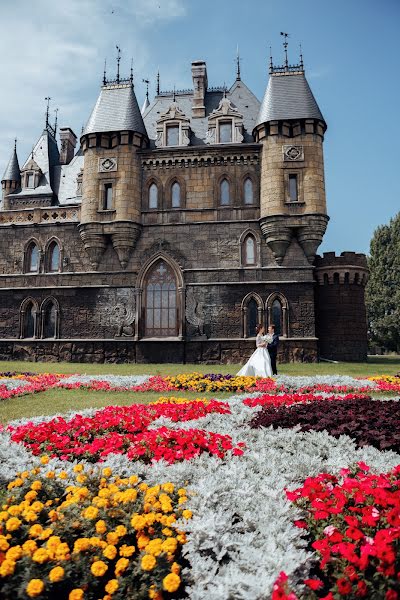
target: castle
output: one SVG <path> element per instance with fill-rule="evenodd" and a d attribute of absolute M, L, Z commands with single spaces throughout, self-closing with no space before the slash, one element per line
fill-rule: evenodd
<path fill-rule="evenodd" d="M 288 64 L 287 55 L 282 67 L 270 63 L 268 84 L 261 104 L 242 80 L 238 60 L 236 79 L 230 88 L 208 88 L 206 62 L 198 60 L 191 63 L 193 89 L 165 93 L 158 88 L 152 103 L 147 96 L 141 111 L 134 92 L 133 77 L 122 79 L 118 71 L 114 81 L 104 77 L 99 96 L 79 140 L 70 127 L 60 127 L 59 135 L 46 116 L 45 128 L 21 168 L 15 146 L 1 182 L 3 194 L 0 217 L 0 358 L 49 361 L 134 362 L 243 362 L 254 349 L 255 323 L 274 323 L 280 335 L 279 361 L 313 361 L 319 359 L 366 360 L 367 344 L 364 289 L 368 273 L 365 256 L 351 252 L 316 255 L 328 223 L 324 178 L 323 142 L 327 126 L 306 79 L 302 56 L 297 65 Z"/>

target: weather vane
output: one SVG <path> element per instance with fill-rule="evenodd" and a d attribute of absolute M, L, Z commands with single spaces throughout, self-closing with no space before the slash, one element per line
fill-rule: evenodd
<path fill-rule="evenodd" d="M 150 81 L 147 79 L 142 79 L 142 80 L 146 85 L 146 95 L 148 101 L 149 99 L 149 85 Z"/>
<path fill-rule="evenodd" d="M 116 44 L 117 54 L 117 83 L 119 83 L 120 77 L 120 66 L 121 54 L 121 50 L 119 46 L 117 45 Z"/>
<path fill-rule="evenodd" d="M 52 97 L 45 97 L 46 102 L 47 100 L 46 117 L 46 127 L 49 123 L 49 105 L 51 98 Z"/>

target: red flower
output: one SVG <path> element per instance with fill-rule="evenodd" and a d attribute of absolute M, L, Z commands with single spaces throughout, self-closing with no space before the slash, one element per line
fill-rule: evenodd
<path fill-rule="evenodd" d="M 398 600 L 399 597 L 398 592 L 392 589 L 390 589 L 386 592 L 385 599 L 386 600 Z"/>
<path fill-rule="evenodd" d="M 351 583 L 346 579 L 344 578 L 339 578 L 336 583 L 338 590 L 338 592 L 342 595 L 346 595 L 350 593 L 352 589 Z"/>
<path fill-rule="evenodd" d="M 304 584 L 308 586 L 309 588 L 313 590 L 317 590 L 323 587 L 323 583 L 320 579 L 310 578 L 312 579 L 308 579 L 304 580 Z"/>

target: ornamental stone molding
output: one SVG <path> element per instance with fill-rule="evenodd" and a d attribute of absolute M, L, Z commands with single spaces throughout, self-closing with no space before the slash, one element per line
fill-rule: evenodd
<path fill-rule="evenodd" d="M 98 168 L 98 172 L 113 172 L 117 171 L 117 158 L 112 157 L 114 158 L 106 157 L 108 158 L 101 157 L 103 158 L 99 158 Z"/>
<path fill-rule="evenodd" d="M 179 108 L 178 103 L 174 100 L 171 104 L 166 112 L 161 114 L 159 119 L 156 122 L 156 139 L 155 144 L 158 148 L 167 146 L 167 126 L 179 126 L 179 141 L 178 146 L 188 146 L 190 143 L 190 119 L 186 117 L 185 113 Z"/>
<path fill-rule="evenodd" d="M 213 144 L 220 143 L 219 138 L 219 133 L 218 128 L 219 122 L 223 122 L 232 121 L 232 139 L 230 143 L 242 143 L 244 138 L 243 133 L 243 116 L 236 107 L 227 97 L 223 97 L 220 102 L 217 108 L 212 111 L 208 119 L 208 130 L 206 136 L 206 144 Z"/>
<path fill-rule="evenodd" d="M 283 160 L 292 162 L 299 161 L 304 161 L 304 150 L 303 146 L 299 145 L 282 145 L 283 156 Z"/>

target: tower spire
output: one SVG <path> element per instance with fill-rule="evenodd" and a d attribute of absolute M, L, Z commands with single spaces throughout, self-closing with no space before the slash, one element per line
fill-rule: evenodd
<path fill-rule="evenodd" d="M 57 107 L 55 110 L 55 118 L 54 131 L 56 135 L 57 132 L 57 127 L 58 113 L 59 109 Z"/>
<path fill-rule="evenodd" d="M 130 77 L 130 81 L 132 85 L 133 83 L 133 58 L 132 56 L 131 60 Z"/>
<path fill-rule="evenodd" d="M 52 97 L 45 97 L 46 102 L 47 100 L 46 115 L 46 119 L 45 123 L 46 127 L 47 128 L 49 124 L 49 106 L 51 98 Z"/>
<path fill-rule="evenodd" d="M 287 50 L 288 44 L 287 39 L 289 36 L 289 34 L 284 32 L 280 32 L 280 35 L 284 37 L 283 48 L 284 46 L 285 61 L 284 65 L 286 69 L 287 71 L 289 66 L 288 59 Z"/>
<path fill-rule="evenodd" d="M 269 70 L 269 74 L 272 74 L 273 72 L 273 66 L 272 49 L 270 45 L 270 57 Z"/>
<path fill-rule="evenodd" d="M 157 72 L 156 83 L 156 92 L 158 96 L 160 93 L 160 72 L 159 68 Z"/>
<path fill-rule="evenodd" d="M 241 80 L 240 65 L 239 46 L 237 44 L 237 48 L 236 65 L 236 81 L 240 81 Z"/>
<path fill-rule="evenodd" d="M 103 85 L 105 86 L 107 82 L 106 75 L 106 58 L 104 61 L 103 81 Z"/>
<path fill-rule="evenodd" d="M 119 46 L 117 45 L 116 44 L 117 54 L 117 75 L 116 80 L 118 84 L 120 81 L 120 66 L 121 54 L 121 50 Z"/>
<path fill-rule="evenodd" d="M 299 46 L 300 54 L 300 66 L 303 71 L 304 69 L 303 57 L 302 50 L 302 46 L 300 42 Z"/>

